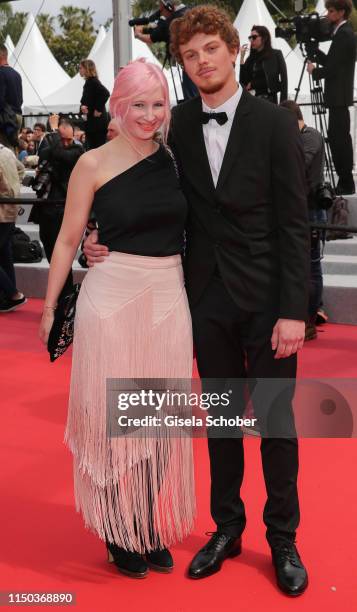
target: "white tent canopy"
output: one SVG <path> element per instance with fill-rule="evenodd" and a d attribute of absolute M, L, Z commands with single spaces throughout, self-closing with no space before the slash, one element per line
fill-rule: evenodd
<path fill-rule="evenodd" d="M 75 113 L 79 111 L 80 101 L 82 96 L 84 81 L 82 77 L 78 73 L 61 87 L 57 89 L 52 93 L 44 98 L 42 104 L 35 104 L 28 107 L 28 111 L 33 113 L 40 112 L 54 112 Z M 95 42 L 90 52 L 88 57 L 95 62 L 99 75 L 100 80 L 111 92 L 113 84 L 113 72 L 114 68 L 113 57 L 113 36 L 111 27 L 107 33 L 104 32 L 104 39 L 102 38 L 103 33 L 98 34 L 102 39 L 100 43 Z"/>
<path fill-rule="evenodd" d="M 10 59 L 10 65 L 18 71 L 21 75 L 23 83 L 23 88 L 24 106 L 25 112 L 28 107 L 33 104 L 42 105 L 42 102 L 46 96 L 60 87 L 71 79 L 62 68 L 52 54 L 45 41 L 38 27 L 32 14 L 29 14 L 27 22 L 23 32 Z"/>
<path fill-rule="evenodd" d="M 239 32 L 241 44 L 247 44 L 252 25 L 263 25 L 269 29 L 272 39 L 272 46 L 277 49 L 281 50 L 286 61 L 288 74 L 288 91 L 290 96 L 294 96 L 296 87 L 299 80 L 303 65 L 301 60 L 293 51 L 289 44 L 283 39 L 275 37 L 275 24 L 263 0 L 244 0 L 240 10 L 233 24 Z M 301 86 L 301 94 L 305 95 L 309 95 L 309 90 L 308 79 L 305 74 Z M 237 76 L 239 76 L 239 62 L 237 62 Z"/>
<path fill-rule="evenodd" d="M 27 107 L 28 112 L 36 113 L 45 112 L 78 112 L 83 89 L 84 80 L 78 74 L 63 86 L 44 98 L 43 104 L 35 104 Z M 113 40 L 113 31 L 111 26 L 104 39 L 98 47 L 90 52 L 90 57 L 95 62 L 99 77 L 101 81 L 111 93 L 114 83 L 114 63 Z M 148 46 L 140 40 L 134 38 L 132 30 L 132 58 L 137 59 L 143 57 L 161 68 L 161 64 L 156 58 Z M 174 90 L 171 75 L 168 70 L 165 73 L 169 83 L 170 97 L 172 103 L 176 102 Z M 175 69 L 175 83 L 180 98 L 181 92 L 180 83 Z"/>
<path fill-rule="evenodd" d="M 135 38 L 132 29 L 132 59 L 134 60 L 142 57 L 161 68 L 161 64 L 154 55 L 148 45 L 141 41 Z M 169 67 L 166 67 L 164 72 L 168 82 L 170 98 L 171 104 L 176 104 L 175 88 L 176 87 L 177 94 L 179 99 L 183 97 L 181 84 L 178 69 L 174 66 L 171 71 Z M 175 82 L 175 86 L 174 88 L 173 77 Z"/>
<path fill-rule="evenodd" d="M 96 39 L 88 55 L 88 58 L 92 58 L 96 53 L 104 40 L 106 36 L 106 32 L 105 27 L 101 25 L 98 31 Z"/>
<path fill-rule="evenodd" d="M 11 38 L 10 35 L 7 35 L 5 42 L 6 43 L 4 43 L 7 49 L 8 53 L 8 60 L 10 61 L 11 56 L 13 53 L 15 49 L 15 47 Z"/>
<path fill-rule="evenodd" d="M 324 15 L 326 12 L 325 4 L 324 0 L 318 0 L 317 5 L 316 3 L 315 11 L 320 15 Z"/>

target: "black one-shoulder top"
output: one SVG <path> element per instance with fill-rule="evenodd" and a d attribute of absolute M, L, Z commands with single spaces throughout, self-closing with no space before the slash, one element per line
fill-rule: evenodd
<path fill-rule="evenodd" d="M 187 202 L 180 187 L 173 160 L 164 146 L 160 145 L 159 150 L 108 181 L 96 191 L 93 203 L 93 209 L 98 226 L 100 244 L 106 245 L 110 250 L 145 256 L 168 256 L 181 253 L 184 245 L 184 229 L 187 213 Z"/>

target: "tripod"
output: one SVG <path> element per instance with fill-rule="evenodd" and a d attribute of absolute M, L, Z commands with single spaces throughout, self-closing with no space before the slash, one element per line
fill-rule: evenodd
<path fill-rule="evenodd" d="M 333 169 L 333 164 L 331 150 L 328 135 L 327 116 L 327 112 L 321 80 L 317 80 L 315 84 L 311 74 L 309 74 L 309 85 L 311 100 L 312 112 L 315 119 L 315 128 L 322 134 L 324 142 L 326 172 L 329 181 L 334 191 L 336 187 L 335 179 Z M 303 47 L 303 43 L 300 43 L 300 47 L 304 60 L 302 69 L 298 84 L 296 88 L 295 102 L 297 102 L 301 87 L 302 80 L 306 69 L 307 64 L 310 59 L 309 55 Z"/>
<path fill-rule="evenodd" d="M 172 80 L 177 104 L 178 104 L 184 100 L 180 100 L 178 96 L 177 89 L 175 81 L 175 76 L 173 70 L 171 59 L 171 56 L 168 48 L 166 46 L 166 53 L 162 69 L 163 71 L 168 63 Z M 179 78 L 181 86 L 182 92 L 183 90 L 183 85 L 182 74 L 181 74 L 179 65 L 177 63 L 177 71 Z"/>

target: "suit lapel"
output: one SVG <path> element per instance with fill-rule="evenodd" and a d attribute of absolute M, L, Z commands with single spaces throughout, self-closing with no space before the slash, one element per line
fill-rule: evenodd
<path fill-rule="evenodd" d="M 243 90 L 233 121 L 223 160 L 217 184 L 217 191 L 223 186 L 229 175 L 231 169 L 238 156 L 243 155 L 247 140 L 252 137 L 252 131 L 250 123 L 247 116 L 251 113 L 252 98 L 250 94 Z"/>
<path fill-rule="evenodd" d="M 185 141 L 185 158 L 184 162 L 185 166 L 185 172 L 188 176 L 190 181 L 198 187 L 201 192 L 204 192 L 206 198 L 211 199 L 214 197 L 215 188 L 212 177 L 204 139 L 201 119 L 202 103 L 200 96 L 193 101 L 195 102 L 192 106 L 190 115 L 185 119 L 185 131 L 184 135 Z"/>

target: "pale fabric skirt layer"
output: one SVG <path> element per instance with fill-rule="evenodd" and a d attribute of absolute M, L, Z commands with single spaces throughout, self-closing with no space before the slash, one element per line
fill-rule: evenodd
<path fill-rule="evenodd" d="M 153 436 L 109 438 L 106 432 L 106 378 L 175 378 L 190 379 L 192 372 L 192 330 L 180 256 L 160 257 L 148 257 L 112 252 L 105 261 L 89 269 L 82 285 L 77 303 L 69 409 L 65 440 L 74 456 L 74 480 L 76 507 L 82 513 L 86 525 L 98 534 L 101 539 L 116 543 L 120 547 L 139 552 L 166 547 L 185 537 L 192 529 L 195 511 L 192 440 L 185 436 Z"/>

